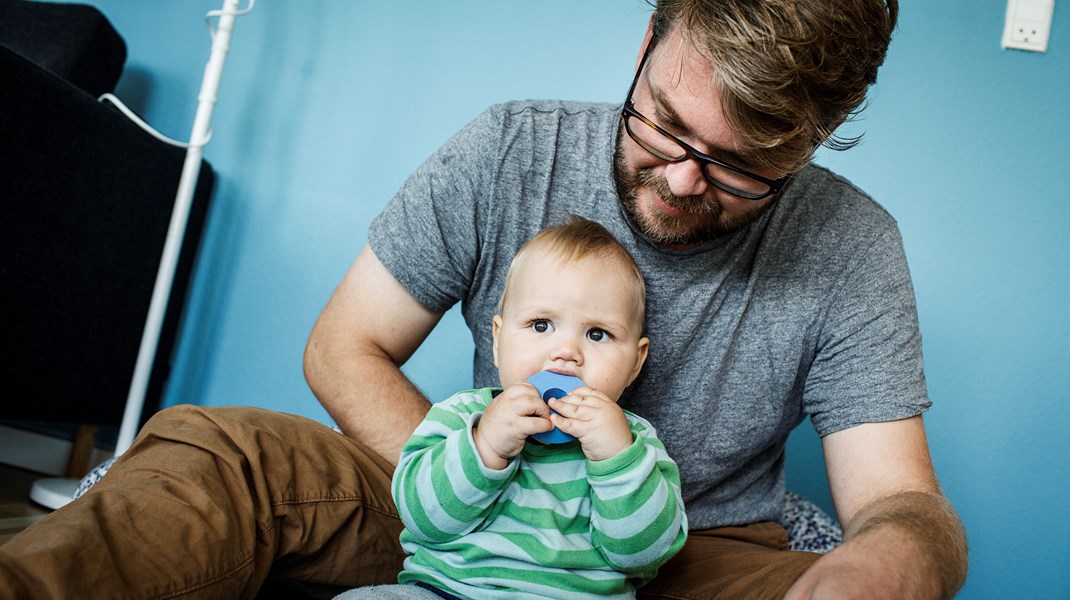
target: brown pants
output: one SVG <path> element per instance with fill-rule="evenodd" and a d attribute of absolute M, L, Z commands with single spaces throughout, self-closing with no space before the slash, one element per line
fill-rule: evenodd
<path fill-rule="evenodd" d="M 402 527 L 390 494 L 391 465 L 348 438 L 305 418 L 251 408 L 204 408 L 184 406 L 165 410 L 151 419 L 133 446 L 88 494 L 38 522 L 0 548 L 0 598 L 253 598 L 268 578 L 344 587 L 394 582 L 404 559 L 397 539 Z M 781 527 L 769 523 L 691 533 L 684 548 L 639 595 L 648 598 L 779 598 L 818 555 L 786 551 L 786 535 Z"/>

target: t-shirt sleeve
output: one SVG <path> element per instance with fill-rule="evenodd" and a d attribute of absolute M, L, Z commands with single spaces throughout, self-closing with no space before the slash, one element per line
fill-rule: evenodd
<path fill-rule="evenodd" d="M 373 220 L 369 233 L 369 242 L 375 254 L 392 275 L 408 289 L 418 301 L 434 311 L 444 311 L 463 298 L 472 283 L 480 242 L 473 232 L 478 231 L 476 219 L 489 213 L 480 209 L 479 202 L 489 202 L 494 184 L 493 167 L 499 144 L 498 121 L 493 108 L 487 110 L 455 135 L 424 162 L 409 178 L 380 215 Z"/>
<path fill-rule="evenodd" d="M 834 294 L 819 337 L 819 346 L 806 380 L 803 402 L 817 432 L 822 436 L 863 423 L 891 421 L 911 417 L 924 412 L 930 405 L 923 369 L 922 346 L 914 293 L 899 230 L 893 225 L 876 234 L 871 244 L 855 257 Z"/>

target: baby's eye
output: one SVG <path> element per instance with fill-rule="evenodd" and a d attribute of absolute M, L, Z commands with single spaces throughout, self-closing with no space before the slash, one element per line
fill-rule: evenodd
<path fill-rule="evenodd" d="M 549 320 L 540 319 L 532 322 L 531 327 L 535 332 L 539 333 L 543 333 L 552 332 L 554 329 L 552 324 Z"/>
<path fill-rule="evenodd" d="M 597 342 L 608 341 L 610 337 L 609 333 L 602 329 L 596 328 L 591 328 L 587 333 L 587 338 L 592 341 Z"/>

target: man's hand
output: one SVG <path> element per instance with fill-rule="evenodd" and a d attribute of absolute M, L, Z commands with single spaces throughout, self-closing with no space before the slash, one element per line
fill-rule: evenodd
<path fill-rule="evenodd" d="M 630 446 L 634 441 L 629 425 L 622 409 L 614 402 L 597 390 L 585 386 L 577 388 L 569 395 L 559 399 L 550 399 L 549 406 L 559 414 L 550 416 L 551 421 L 562 431 L 573 436 L 579 440 L 583 451 L 588 460 L 599 461 L 611 458 Z"/>
<path fill-rule="evenodd" d="M 919 492 L 908 492 L 886 498 L 863 510 L 845 534 L 846 540 L 842 545 L 820 559 L 799 579 L 786 596 L 785 600 L 860 599 L 896 599 L 911 600 L 952 598 L 964 581 L 966 553 L 964 534 L 957 516 L 943 497 Z"/>
<path fill-rule="evenodd" d="M 551 430 L 553 426 L 549 419 L 551 413 L 533 385 L 524 382 L 514 384 L 506 388 L 491 401 L 473 432 L 476 447 L 485 465 L 489 468 L 497 470 L 505 468 L 509 460 L 521 452 L 527 439 L 531 435 Z"/>
<path fill-rule="evenodd" d="M 964 583 L 967 566 L 966 536 L 960 520 L 939 489 L 930 459 L 921 416 L 898 421 L 865 424 L 828 435 L 822 440 L 831 489 L 841 523 L 845 524 L 845 540 L 842 545 L 820 559 L 798 580 L 785 597 L 790 600 L 811 599 L 937 599 L 953 597 Z"/>

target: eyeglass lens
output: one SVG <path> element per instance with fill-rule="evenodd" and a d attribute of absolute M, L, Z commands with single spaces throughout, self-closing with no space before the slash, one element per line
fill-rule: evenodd
<path fill-rule="evenodd" d="M 644 120 L 628 114 L 625 119 L 625 125 L 628 132 L 635 141 L 660 159 L 670 162 L 678 162 L 688 158 L 688 151 L 676 141 L 654 128 Z M 768 184 L 756 180 L 718 164 L 702 161 L 707 178 L 720 189 L 745 198 L 758 198 L 767 195 L 771 188 Z"/>

